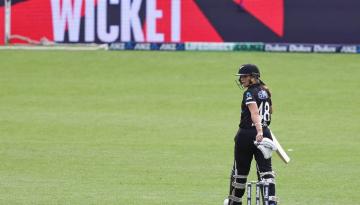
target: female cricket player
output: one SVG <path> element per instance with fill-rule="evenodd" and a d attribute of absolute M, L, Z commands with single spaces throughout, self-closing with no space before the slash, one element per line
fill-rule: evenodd
<path fill-rule="evenodd" d="M 238 84 L 245 89 L 243 96 L 241 107 L 241 115 L 239 129 L 235 137 L 234 159 L 234 163 L 231 175 L 230 190 L 228 201 L 228 205 L 241 205 L 246 186 L 247 177 L 249 173 L 253 156 L 255 156 L 258 178 L 269 183 L 269 205 L 277 205 L 277 199 L 275 196 L 275 174 L 272 169 L 272 165 L 271 158 L 265 159 L 263 153 L 254 145 L 254 141 L 261 142 L 263 138 L 272 138 L 268 127 L 271 121 L 272 108 L 271 93 L 264 83 L 260 79 L 260 72 L 257 66 L 252 64 L 246 64 L 241 66 L 237 74 L 235 75 L 239 76 L 239 80 Z"/>

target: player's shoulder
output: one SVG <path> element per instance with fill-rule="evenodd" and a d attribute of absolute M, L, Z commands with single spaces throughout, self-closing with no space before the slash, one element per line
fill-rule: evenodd
<path fill-rule="evenodd" d="M 258 92 L 259 87 L 258 89 L 258 86 L 250 86 L 244 93 L 245 97 L 247 95 L 251 95 L 249 94 L 254 95 Z"/>
<path fill-rule="evenodd" d="M 247 89 L 243 94 L 243 99 L 245 102 L 254 101 L 256 100 L 256 98 L 251 90 Z"/>

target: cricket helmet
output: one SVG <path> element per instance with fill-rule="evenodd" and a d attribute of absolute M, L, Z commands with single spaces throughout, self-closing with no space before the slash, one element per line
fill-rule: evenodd
<path fill-rule="evenodd" d="M 239 76 L 250 75 L 257 78 L 260 78 L 260 72 L 257 66 L 253 64 L 243 64 L 245 65 L 241 65 L 237 74 L 235 75 Z"/>

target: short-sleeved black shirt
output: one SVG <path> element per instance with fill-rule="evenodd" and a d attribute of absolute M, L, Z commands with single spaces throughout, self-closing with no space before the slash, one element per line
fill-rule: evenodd
<path fill-rule="evenodd" d="M 261 122 L 264 127 L 269 126 L 271 121 L 271 109 L 272 103 L 270 94 L 262 85 L 258 84 L 253 84 L 255 85 L 252 85 L 244 92 L 243 97 L 241 108 L 242 109 L 240 123 L 239 127 L 242 128 L 249 128 L 254 127 L 254 125 L 251 118 L 251 114 L 249 109 L 248 106 L 250 103 L 256 103 L 259 109 L 259 113 L 261 118 Z"/>

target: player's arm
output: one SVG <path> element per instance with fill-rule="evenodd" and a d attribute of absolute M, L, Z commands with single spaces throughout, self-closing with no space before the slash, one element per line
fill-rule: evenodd
<path fill-rule="evenodd" d="M 249 109 L 251 114 L 251 118 L 256 128 L 257 132 L 256 139 L 258 142 L 262 141 L 263 137 L 263 133 L 261 121 L 261 116 L 260 116 L 258 107 L 256 103 L 249 103 L 248 106 Z"/>

